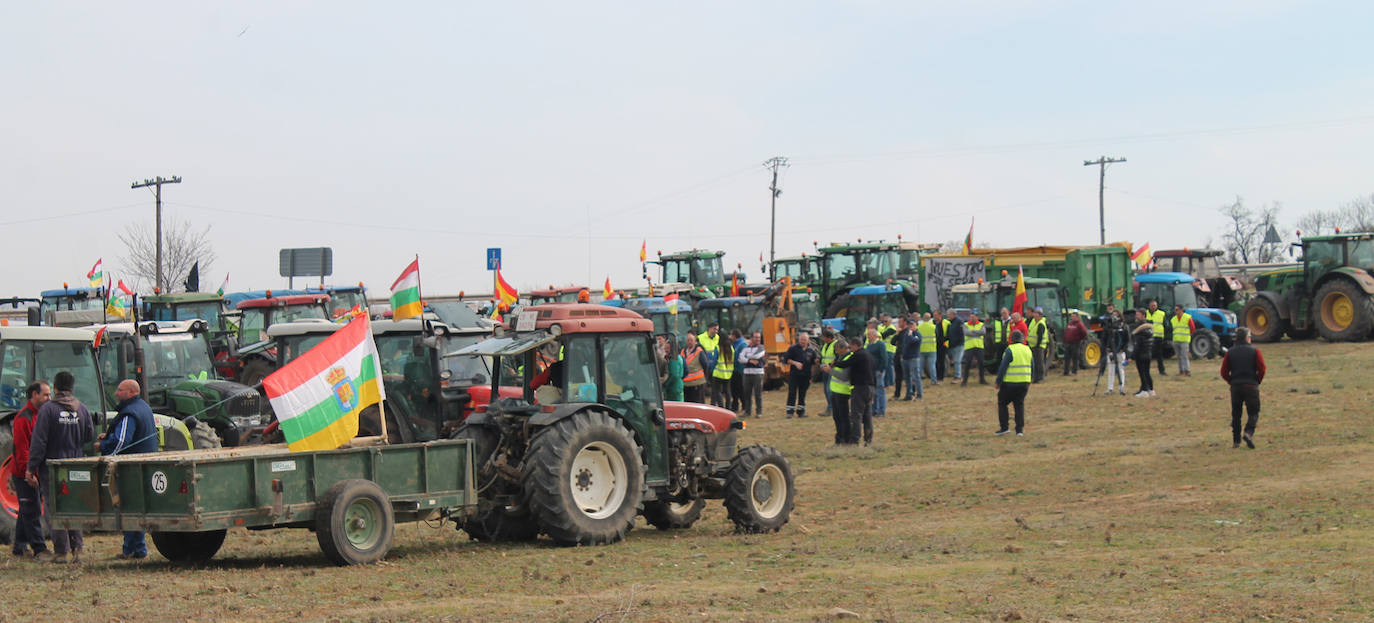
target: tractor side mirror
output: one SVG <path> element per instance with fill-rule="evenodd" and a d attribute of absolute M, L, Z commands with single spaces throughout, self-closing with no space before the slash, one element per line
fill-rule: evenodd
<path fill-rule="evenodd" d="M 28 326 L 39 326 L 42 324 L 41 311 L 38 307 L 31 307 L 26 310 L 27 319 L 26 317 Z"/>

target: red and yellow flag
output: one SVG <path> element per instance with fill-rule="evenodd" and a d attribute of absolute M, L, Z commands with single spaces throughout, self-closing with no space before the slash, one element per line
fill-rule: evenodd
<path fill-rule="evenodd" d="M 1149 243 L 1145 241 L 1142 246 L 1132 253 L 1131 259 L 1137 263 L 1138 267 L 1142 270 L 1146 269 L 1152 259 L 1152 255 Z"/>
<path fill-rule="evenodd" d="M 504 303 L 508 306 L 512 306 L 516 304 L 518 300 L 518 291 L 503 279 L 500 269 L 496 269 L 496 296 L 499 303 Z"/>
<path fill-rule="evenodd" d="M 644 263 L 647 259 L 647 240 L 642 241 L 641 249 L 639 253 L 639 260 Z"/>
<path fill-rule="evenodd" d="M 1013 303 L 1013 312 L 1023 314 L 1023 308 L 1027 300 L 1027 295 L 1025 286 L 1023 270 L 1022 267 L 1018 266 L 1018 273 Z"/>
<path fill-rule="evenodd" d="M 738 297 L 740 292 L 738 280 L 738 271 L 732 275 L 731 292 L 731 297 Z"/>
<path fill-rule="evenodd" d="M 611 283 L 608 276 L 607 277 L 604 284 L 603 291 L 603 300 L 611 300 L 616 295 L 611 286 Z"/>

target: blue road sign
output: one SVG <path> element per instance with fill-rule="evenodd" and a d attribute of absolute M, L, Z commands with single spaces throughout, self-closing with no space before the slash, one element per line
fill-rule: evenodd
<path fill-rule="evenodd" d="M 487 266 L 487 270 L 499 270 L 501 267 L 501 248 L 489 248 L 486 250 Z"/>

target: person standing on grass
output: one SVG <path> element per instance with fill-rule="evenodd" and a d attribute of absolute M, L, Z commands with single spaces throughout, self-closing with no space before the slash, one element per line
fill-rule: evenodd
<path fill-rule="evenodd" d="M 907 375 L 905 401 L 923 398 L 923 391 L 921 361 L 922 335 L 915 329 L 916 325 L 914 318 L 903 318 L 900 323 L 899 342 L 899 353 L 902 359 L 902 371 Z"/>
<path fill-rule="evenodd" d="M 40 492 L 25 479 L 26 466 L 28 462 L 30 443 L 38 411 L 51 397 L 50 385 L 43 381 L 35 381 L 26 388 L 27 402 L 11 421 L 13 438 L 12 463 L 14 470 L 10 480 L 18 502 L 15 526 L 13 533 L 12 554 L 17 557 L 31 556 L 38 560 L 46 560 L 50 557 L 43 534 Z"/>
<path fill-rule="evenodd" d="M 89 410 L 74 396 L 75 376 L 66 370 L 56 373 L 52 386 L 55 391 L 52 399 L 41 406 L 36 417 L 29 452 L 26 477 L 28 483 L 43 492 L 49 491 L 49 471 L 47 462 L 51 460 L 82 457 L 84 445 L 93 442 L 95 434 Z M 69 552 L 73 563 L 78 563 L 84 547 L 82 530 L 54 529 L 48 520 L 53 542 L 53 563 L 66 563 Z M 46 499 L 45 509 L 49 518 L 55 511 L 54 500 Z"/>
<path fill-rule="evenodd" d="M 933 380 L 937 382 L 943 382 L 947 376 L 948 340 L 947 334 L 949 327 L 949 321 L 940 310 L 932 310 L 932 317 L 935 334 L 934 336 L 936 353 L 935 362 L 936 371 Z"/>
<path fill-rule="evenodd" d="M 762 404 L 762 386 L 765 372 L 764 367 L 766 352 L 762 342 L 761 332 L 753 332 L 746 347 L 738 352 L 737 359 L 737 365 L 742 374 L 743 380 L 742 410 L 745 417 L 750 417 L 751 412 L 757 417 L 763 417 Z M 751 410 L 751 398 L 754 408 Z"/>
<path fill-rule="evenodd" d="M 731 380 L 734 374 L 735 366 L 735 355 L 733 346 L 731 341 L 727 339 L 720 339 L 718 345 L 718 358 L 711 372 L 711 387 L 712 393 L 711 402 L 714 406 L 733 409 L 732 402 Z"/>
<path fill-rule="evenodd" d="M 706 378 L 707 374 L 708 362 L 704 349 L 698 344 L 696 335 L 688 333 L 685 338 L 686 344 L 681 353 L 684 369 L 682 378 L 683 394 L 683 400 L 696 403 L 706 403 L 705 393 L 707 382 Z"/>
<path fill-rule="evenodd" d="M 852 356 L 847 341 L 841 337 L 836 337 L 832 343 L 835 359 L 833 363 L 822 365 L 822 369 L 827 375 L 831 395 L 830 410 L 835 426 L 835 445 L 844 445 L 848 443 L 850 425 L 849 408 L 853 386 L 850 382 L 851 371 L 847 363 Z"/>
<path fill-rule="evenodd" d="M 119 455 L 158 452 L 158 434 L 151 408 L 141 397 L 141 389 L 136 380 L 127 379 L 120 382 L 115 393 L 118 413 L 106 432 L 98 437 L 101 455 Z M 143 559 L 148 556 L 145 535 L 142 530 L 125 531 L 122 549 L 119 559 Z"/>
<path fill-rule="evenodd" d="M 740 403 L 744 398 L 743 367 L 736 362 L 731 379 L 731 405 L 730 410 L 738 412 L 740 408 Z M 739 329 L 732 329 L 730 336 L 734 356 L 738 357 L 739 352 L 747 347 L 748 343 Z"/>
<path fill-rule="evenodd" d="M 797 331 L 796 342 L 784 353 L 784 360 L 788 367 L 787 383 L 788 391 L 786 417 L 806 417 L 806 394 L 810 385 L 814 366 L 818 356 L 815 350 L 810 347 L 810 335 L 804 331 Z"/>
<path fill-rule="evenodd" d="M 870 412 L 872 417 L 880 417 L 885 415 L 887 402 L 884 382 L 890 358 L 886 350 L 887 342 L 881 338 L 877 330 L 870 328 L 868 332 L 867 341 L 864 349 L 873 361 L 874 369 L 874 385 L 875 389 L 871 403 Z M 851 414 L 853 409 L 851 404 Z"/>
<path fill-rule="evenodd" d="M 1150 355 L 1158 362 L 1158 371 L 1161 376 L 1167 376 L 1164 363 L 1165 343 L 1169 336 L 1168 314 L 1163 310 L 1159 308 L 1157 300 L 1151 299 L 1148 303 L 1148 310 L 1145 314 L 1145 318 L 1152 324 L 1152 342 Z"/>
<path fill-rule="evenodd" d="M 1255 449 L 1253 439 L 1260 411 L 1260 401 L 1259 386 L 1262 382 L 1266 372 L 1265 361 L 1260 351 L 1251 345 L 1251 335 L 1248 328 L 1240 327 L 1235 331 L 1234 344 L 1221 361 L 1220 377 L 1230 385 L 1231 405 L 1231 424 L 1233 439 L 1233 448 L 1239 448 L 1242 439 L 1249 449 Z M 1242 405 L 1247 413 L 1247 417 L 1243 431 L 1241 425 Z"/>
<path fill-rule="evenodd" d="M 932 318 L 927 314 L 917 328 L 920 345 L 920 363 L 921 371 L 925 373 L 930 385 L 934 386 L 938 384 L 936 359 L 938 355 L 936 330 L 936 326 Z"/>
<path fill-rule="evenodd" d="M 1050 334 L 1042 307 L 1035 307 L 1032 312 L 1032 319 L 1029 324 L 1029 333 L 1027 333 L 1027 345 L 1031 348 L 1034 360 L 1032 373 L 1033 383 L 1039 383 L 1043 381 L 1047 371 L 1047 349 L 1049 342 Z"/>
<path fill-rule="evenodd" d="M 951 313 L 946 334 L 947 351 L 951 368 L 951 382 L 960 381 L 964 372 L 963 367 L 963 361 L 965 349 L 965 333 L 963 321 L 955 314 Z"/>
<path fill-rule="evenodd" d="M 836 362 L 836 367 L 849 371 L 849 382 L 851 386 L 848 433 L 845 442 L 850 445 L 858 445 L 861 433 L 866 444 L 871 442 L 873 433 L 872 410 L 877 363 L 868 350 L 854 346 L 846 359 Z"/>
<path fill-rule="evenodd" d="M 1088 334 L 1088 330 L 1082 319 L 1077 313 L 1073 313 L 1065 330 L 1064 335 L 1065 352 L 1064 375 L 1076 375 L 1079 369 L 1080 359 L 1083 355 L 1083 350 Z"/>
<path fill-rule="evenodd" d="M 1155 396 L 1150 362 L 1154 339 L 1153 336 L 1154 324 L 1146 310 L 1137 310 L 1136 314 L 1137 324 L 1131 330 L 1138 375 L 1140 379 L 1140 391 L 1134 396 L 1139 397 L 1151 397 Z"/>
<path fill-rule="evenodd" d="M 980 384 L 986 385 L 984 363 L 985 324 L 981 321 L 977 313 L 973 312 L 964 327 L 965 339 L 965 347 L 962 364 L 962 375 L 961 386 L 967 385 L 969 377 L 976 368 Z"/>
<path fill-rule="evenodd" d="M 1193 318 L 1185 312 L 1182 305 L 1174 305 L 1174 315 L 1168 320 L 1172 333 L 1171 339 L 1174 351 L 1178 361 L 1178 371 L 1180 376 L 1190 377 L 1190 351 L 1191 337 L 1197 328 Z"/>
<path fill-rule="evenodd" d="M 998 394 L 997 402 L 998 406 L 999 429 L 994 433 L 999 436 L 1010 433 L 1008 405 L 1013 405 L 1015 413 L 1015 431 L 1018 436 L 1024 436 L 1025 416 L 1024 402 L 1032 379 L 1033 355 L 1030 348 L 1023 343 L 1024 334 L 1016 330 L 1011 336 L 1011 342 L 1003 356 L 995 383 Z"/>
<path fill-rule="evenodd" d="M 822 329 L 820 341 L 820 353 L 819 362 L 822 373 L 819 381 L 824 391 L 826 402 L 826 407 L 819 417 L 828 417 L 832 415 L 832 392 L 829 380 L 829 371 L 836 358 L 834 347 L 837 336 L 831 328 L 827 327 Z"/>
<path fill-rule="evenodd" d="M 673 401 L 684 401 L 683 380 L 685 368 L 684 359 L 676 347 L 675 335 L 670 334 L 658 335 L 659 350 L 666 362 L 666 374 L 663 378 L 662 385 L 664 400 Z"/>

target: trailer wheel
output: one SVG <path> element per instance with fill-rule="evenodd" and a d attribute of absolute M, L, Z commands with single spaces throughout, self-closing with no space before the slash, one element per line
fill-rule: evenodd
<path fill-rule="evenodd" d="M 705 499 L 697 498 L 687 502 L 662 501 L 646 502 L 644 508 L 643 514 L 647 522 L 660 530 L 683 529 L 688 528 L 698 520 L 705 506 Z"/>
<path fill-rule="evenodd" d="M 13 464 L 13 438 L 10 424 L 0 425 L 0 456 L 3 460 L 0 464 L 0 507 L 0 544 L 8 545 L 12 543 L 18 510 L 18 497 L 12 486 L 11 476 L 15 473 L 16 468 Z"/>
<path fill-rule="evenodd" d="M 329 488 L 317 505 L 315 519 L 316 536 L 322 551 L 330 560 L 339 565 L 358 565 L 374 563 L 384 557 L 392 543 L 394 527 L 394 514 L 387 495 L 378 485 L 368 480 L 352 479 L 338 482 Z"/>
<path fill-rule="evenodd" d="M 1240 320 L 1251 332 L 1253 342 L 1277 342 L 1283 335 L 1285 322 L 1281 318 L 1275 305 L 1267 299 L 1259 296 L 1255 296 L 1245 304 L 1240 313 Z"/>
<path fill-rule="evenodd" d="M 216 554 L 223 544 L 227 531 L 222 529 L 203 532 L 151 532 L 151 538 L 155 547 L 160 554 L 171 562 L 196 564 L 206 562 Z"/>
<path fill-rule="evenodd" d="M 1374 319 L 1374 300 L 1353 282 L 1344 278 L 1338 278 L 1327 282 L 1318 289 L 1313 302 L 1317 329 L 1321 336 L 1328 341 L 1353 341 L 1362 340 L 1369 335 Z"/>
<path fill-rule="evenodd" d="M 639 446 L 621 421 L 602 411 L 588 410 L 571 415 L 537 434 L 531 442 L 523 467 L 523 480 L 529 507 L 541 529 L 560 545 L 595 545 L 619 542 L 632 527 L 640 506 L 644 490 L 644 469 Z"/>
<path fill-rule="evenodd" d="M 1220 339 L 1213 331 L 1199 328 L 1191 337 L 1189 348 L 1192 359 L 1211 359 L 1216 357 L 1220 352 Z"/>
<path fill-rule="evenodd" d="M 1094 369 L 1098 366 L 1102 359 L 1103 353 L 1103 347 L 1100 339 L 1094 336 L 1090 336 L 1085 340 L 1080 365 L 1084 369 Z"/>
<path fill-rule="evenodd" d="M 789 520 L 795 499 L 794 477 L 788 461 L 778 450 L 767 446 L 752 446 L 740 451 L 732 460 L 726 479 L 724 503 L 729 517 L 736 527 L 736 532 L 749 533 L 766 533 L 778 531 Z"/>

